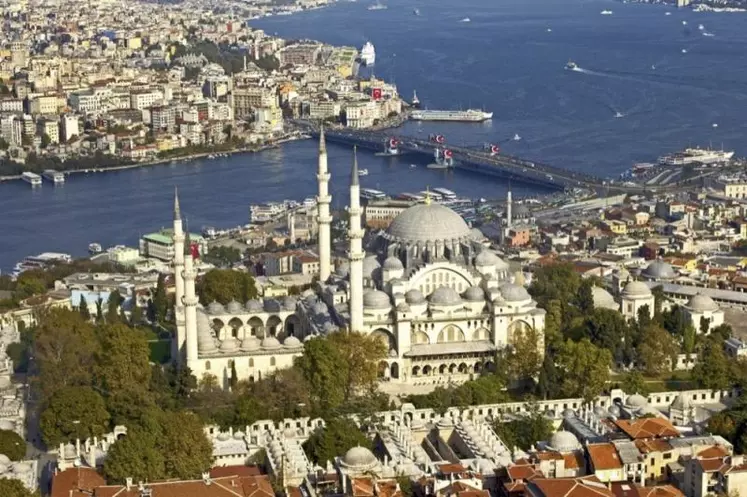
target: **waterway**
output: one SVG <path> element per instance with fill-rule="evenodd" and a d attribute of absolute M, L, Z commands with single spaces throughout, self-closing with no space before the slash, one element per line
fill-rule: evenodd
<path fill-rule="evenodd" d="M 507 153 L 614 178 L 634 162 L 654 160 L 657 156 L 690 145 L 723 145 L 743 155 L 747 96 L 747 14 L 705 13 L 650 5 L 624 4 L 607 0 L 465 0 L 455 3 L 444 0 L 384 0 L 387 10 L 367 11 L 368 2 L 360 1 L 294 15 L 253 20 L 250 25 L 289 38 L 314 38 L 330 43 L 360 46 L 370 39 L 377 48 L 375 74 L 394 81 L 406 97 L 415 89 L 424 105 L 430 108 L 482 108 L 495 112 L 493 121 L 481 124 L 407 124 L 400 132 L 415 134 L 444 133 L 449 142 L 479 146 L 487 142 L 499 143 Z M 173 187 L 178 185 L 191 228 L 206 226 L 231 227 L 247 223 L 250 203 L 312 196 L 315 190 L 316 144 L 306 140 L 264 152 L 124 171 L 71 176 L 65 186 L 33 188 L 23 182 L 0 183 L 0 268 L 7 271 L 23 256 L 49 250 L 84 255 L 89 242 L 135 245 L 140 235 L 170 224 Z M 446 174 L 422 168 L 424 160 L 379 158 L 361 151 L 361 167 L 370 170 L 362 185 L 393 193 L 443 185 L 465 196 L 495 198 L 504 197 L 508 185 L 497 180 L 458 172 Z M 344 206 L 351 151 L 330 145 L 330 164 L 335 207 Z M 514 184 L 512 189 L 520 196 L 541 192 Z M 564 71 L 563 66 L 572 58 L 584 72 Z M 599 15 L 604 8 L 615 12 L 611 16 Z M 510 140 L 517 132 L 523 140 Z"/>

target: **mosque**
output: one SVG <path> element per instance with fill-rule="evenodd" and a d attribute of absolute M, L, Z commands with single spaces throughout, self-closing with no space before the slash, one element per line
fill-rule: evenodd
<path fill-rule="evenodd" d="M 485 370 L 494 370 L 497 352 L 512 343 L 516 335 L 531 330 L 538 332 L 538 349 L 543 350 L 545 313 L 527 293 L 521 273 L 511 275 L 507 264 L 494 253 L 482 246 L 462 217 L 444 205 L 429 201 L 410 207 L 396 217 L 386 231 L 366 235 L 362 227 L 357 157 L 353 157 L 350 190 L 348 238 L 349 244 L 348 260 L 332 270 L 331 254 L 329 173 L 324 132 L 319 144 L 317 213 L 320 274 L 318 287 L 297 298 L 289 297 L 200 306 L 195 290 L 196 273 L 189 241 L 183 230 L 178 195 L 175 199 L 174 222 L 176 309 L 177 332 L 174 345 L 177 358 L 199 378 L 212 373 L 227 387 L 233 374 L 240 380 L 255 381 L 277 370 L 290 367 L 303 350 L 304 341 L 338 331 L 352 330 L 379 337 L 388 347 L 387 357 L 379 365 L 379 375 L 383 380 L 414 385 L 464 381 Z"/>

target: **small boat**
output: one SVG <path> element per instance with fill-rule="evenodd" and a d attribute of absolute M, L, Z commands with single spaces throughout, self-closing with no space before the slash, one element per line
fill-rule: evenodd
<path fill-rule="evenodd" d="M 102 246 L 98 243 L 92 243 L 88 245 L 88 250 L 90 254 L 95 255 L 100 253 L 103 251 Z"/>
<path fill-rule="evenodd" d="M 458 22 L 461 22 L 466 23 L 471 22 L 471 19 L 468 17 L 466 17 L 462 19 Z"/>
<path fill-rule="evenodd" d="M 514 135 L 513 140 L 516 141 L 520 141 L 522 138 L 518 133 Z"/>
<path fill-rule="evenodd" d="M 360 177 L 361 176 L 367 176 L 369 173 L 370 172 L 366 169 L 360 169 L 358 173 Z"/>

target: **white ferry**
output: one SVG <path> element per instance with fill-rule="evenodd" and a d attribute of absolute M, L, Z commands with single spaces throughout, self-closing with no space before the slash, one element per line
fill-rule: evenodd
<path fill-rule="evenodd" d="M 687 148 L 681 152 L 666 155 L 659 158 L 659 163 L 663 165 L 672 166 L 681 166 L 693 164 L 703 164 L 707 165 L 728 163 L 734 155 L 734 151 L 715 150 L 707 148 L 694 147 L 696 148 Z"/>
<path fill-rule="evenodd" d="M 480 122 L 492 119 L 494 112 L 486 112 L 474 109 L 469 109 L 465 111 L 428 110 L 415 110 L 410 114 L 411 119 L 419 121 L 452 121 L 475 122 Z"/>
<path fill-rule="evenodd" d="M 41 186 L 42 182 L 42 177 L 36 173 L 28 172 L 24 172 L 21 177 L 22 180 L 34 186 Z"/>
<path fill-rule="evenodd" d="M 65 177 L 64 173 L 55 170 L 50 169 L 43 171 L 42 176 L 48 180 L 53 182 L 55 184 L 63 184 L 65 181 Z"/>
<path fill-rule="evenodd" d="M 360 189 L 360 197 L 369 200 L 377 200 L 384 199 L 387 197 L 385 193 L 381 191 L 373 189 L 365 188 Z"/>

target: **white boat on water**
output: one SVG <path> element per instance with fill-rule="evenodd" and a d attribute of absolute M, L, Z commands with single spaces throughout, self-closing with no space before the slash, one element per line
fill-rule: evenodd
<path fill-rule="evenodd" d="M 376 54 L 374 45 L 370 42 L 366 42 L 361 50 L 360 57 L 361 62 L 368 66 L 375 64 Z"/>

